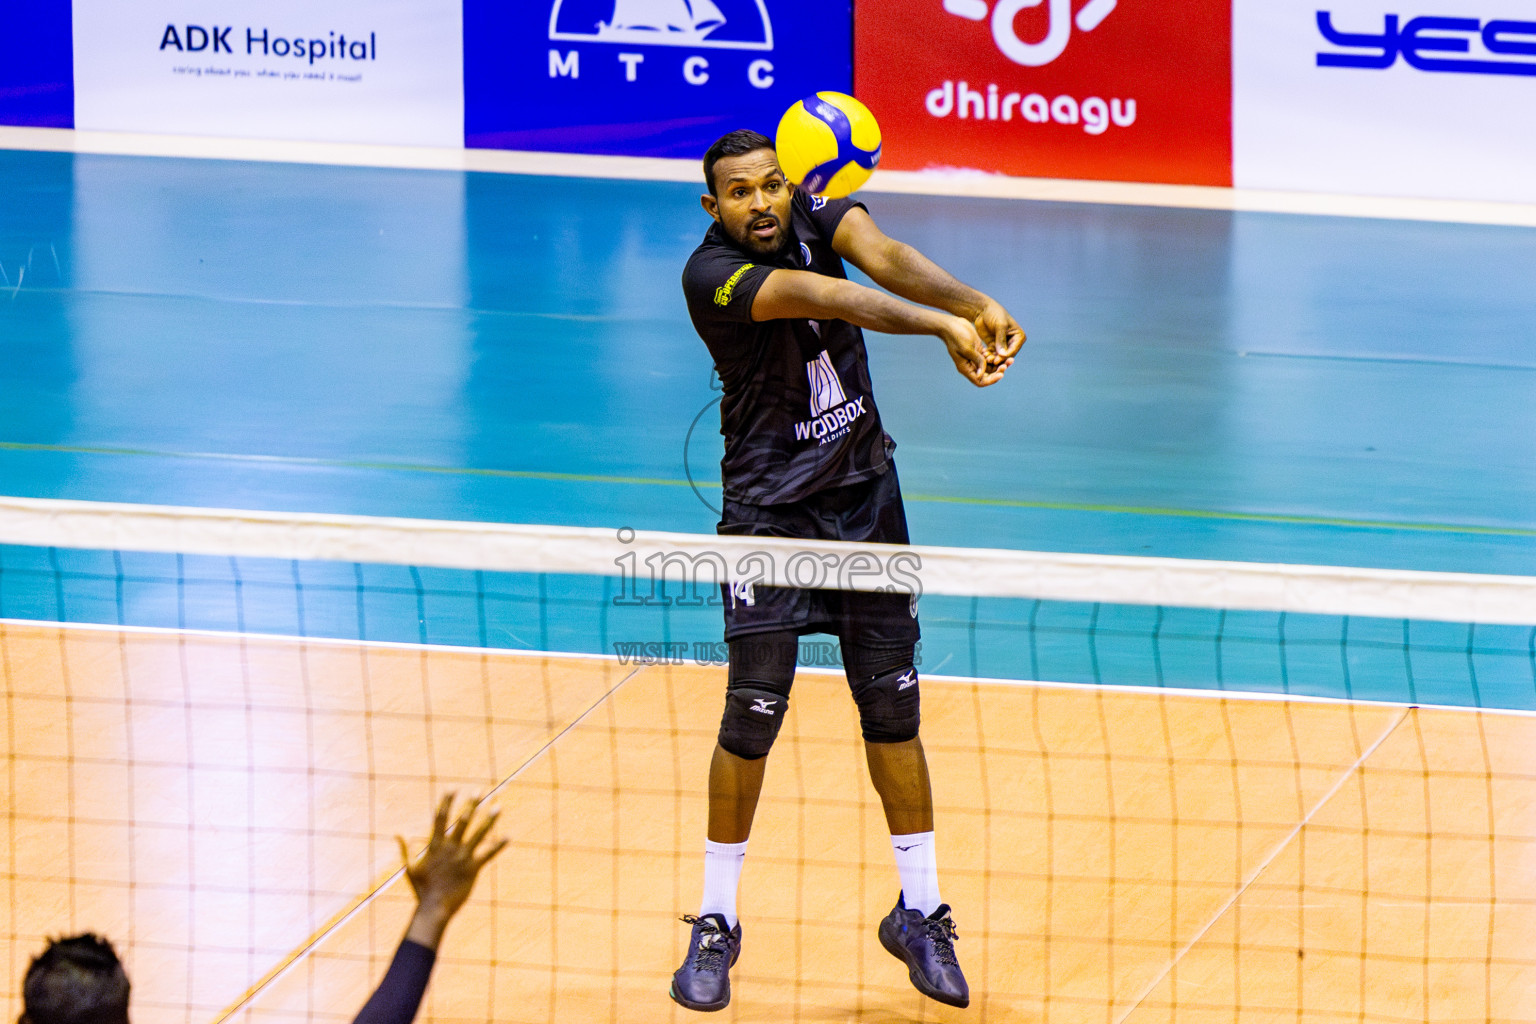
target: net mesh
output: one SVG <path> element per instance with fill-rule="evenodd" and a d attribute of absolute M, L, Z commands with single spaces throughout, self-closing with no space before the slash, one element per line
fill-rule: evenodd
<path fill-rule="evenodd" d="M 438 793 L 495 789 L 511 843 L 451 929 L 423 1013 L 424 1020 L 686 1020 L 665 996 L 701 886 L 705 772 L 719 716 L 718 606 L 633 602 L 635 578 L 548 570 L 464 568 L 477 557 L 504 568 L 493 537 L 446 567 L 312 558 L 314 544 L 289 536 L 294 558 L 236 553 L 141 551 L 107 531 L 117 549 L 48 544 L 0 548 L 0 669 L 5 687 L 4 872 L 7 1015 L 42 937 L 92 928 L 117 940 L 134 981 L 134 1015 L 165 1020 L 350 1019 L 382 972 L 409 915 L 410 892 L 396 881 L 394 835 L 421 836 Z M 1135 604 L 1108 586 L 1110 601 L 1066 601 L 990 592 L 923 594 L 924 737 L 933 771 L 944 899 L 954 906 L 974 1005 L 958 1012 L 921 999 L 874 935 L 898 888 L 878 801 L 867 783 L 855 714 L 836 666 L 802 670 L 760 808 L 741 894 L 746 940 L 730 1011 L 740 1020 L 1346 1021 L 1527 1020 L 1536 1001 L 1536 903 L 1526 883 L 1536 868 L 1536 718 L 1536 670 L 1531 626 L 1267 609 Z M 1400 578 L 1408 608 L 1444 579 Z M 806 661 L 835 660 L 835 648 L 807 637 Z M 1220 686 L 1289 696 L 1194 692 Z"/>

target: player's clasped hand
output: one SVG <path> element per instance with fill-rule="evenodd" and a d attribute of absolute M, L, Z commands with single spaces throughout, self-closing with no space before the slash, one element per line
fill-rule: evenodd
<path fill-rule="evenodd" d="M 1013 317 L 997 302 L 990 300 L 976 317 L 974 323 L 982 340 L 989 367 L 996 367 L 1000 371 L 1011 365 L 1026 339 L 1025 333 Z"/>
<path fill-rule="evenodd" d="M 1007 366 L 1012 364 L 1013 359 L 1004 346 L 986 337 L 977 329 L 983 318 L 978 316 L 976 324 L 956 315 L 951 319 L 941 337 L 958 371 L 977 387 L 986 387 L 1001 380 Z M 1022 331 L 1018 331 L 1017 343 L 1013 347 L 1014 352 L 1023 340 Z"/>

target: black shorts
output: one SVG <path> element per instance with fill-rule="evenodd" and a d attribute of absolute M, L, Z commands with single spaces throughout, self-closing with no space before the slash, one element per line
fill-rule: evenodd
<path fill-rule="evenodd" d="M 723 586 L 726 641 L 764 632 L 829 633 L 844 639 L 878 647 L 915 643 L 920 638 L 914 595 L 904 592 L 889 593 L 753 586 L 750 594 L 733 593 L 731 586 Z M 817 493 L 799 501 L 780 505 L 750 505 L 726 499 L 717 532 L 722 535 L 764 536 L 902 545 L 910 543 L 896 469 L 892 464 L 884 474 L 859 483 Z"/>

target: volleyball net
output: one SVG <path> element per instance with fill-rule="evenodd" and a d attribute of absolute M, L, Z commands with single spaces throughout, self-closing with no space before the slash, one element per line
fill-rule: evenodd
<path fill-rule="evenodd" d="M 924 738 L 934 770 L 942 878 L 976 1001 L 963 1013 L 923 1002 L 873 936 L 897 883 L 833 642 L 805 637 L 791 714 L 774 755 L 741 892 L 747 942 L 735 978 L 737 1020 L 1237 1020 L 1517 1020 L 1536 1000 L 1536 901 L 1526 883 L 1536 859 L 1536 633 L 1536 581 L 1531 578 L 919 547 L 893 548 L 673 534 L 0 499 L 0 661 L 6 696 L 7 999 L 43 936 L 91 928 L 116 937 L 128 952 L 137 1016 L 182 1020 L 350 1018 L 382 971 L 408 916 L 409 893 L 394 883 L 394 835 L 420 836 L 441 790 L 495 791 L 511 842 L 451 932 L 423 1017 L 433 1020 L 683 1020 L 664 994 L 698 897 L 707 766 L 723 687 L 720 601 L 768 584 L 904 590 L 917 596 L 923 629 Z"/>
<path fill-rule="evenodd" d="M 1510 709 L 1536 709 L 1536 583 L 1527 577 L 950 548 L 866 545 L 592 529 L 0 499 L 0 614 L 0 618 L 604 655 L 630 663 L 722 663 L 720 584 L 781 585 L 910 591 L 920 602 L 923 672 L 989 678 L 1228 689 Z M 837 667 L 836 643 L 808 640 L 803 651 L 806 666 Z"/>

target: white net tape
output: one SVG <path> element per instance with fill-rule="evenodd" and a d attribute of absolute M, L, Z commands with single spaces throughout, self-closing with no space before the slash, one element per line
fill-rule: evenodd
<path fill-rule="evenodd" d="M 925 546 L 910 547 L 609 529 L 212 509 L 0 497 L 0 544 L 234 556 L 620 577 L 675 572 L 690 579 L 743 580 L 763 585 L 912 590 L 928 593 L 1522 625 L 1536 624 L 1536 577 Z"/>

